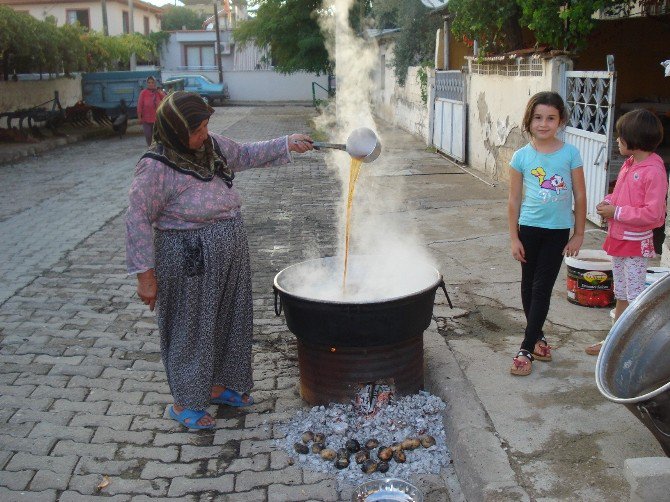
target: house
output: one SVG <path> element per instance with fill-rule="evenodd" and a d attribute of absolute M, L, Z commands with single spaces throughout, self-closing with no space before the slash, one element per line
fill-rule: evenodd
<path fill-rule="evenodd" d="M 57 25 L 61 25 L 78 23 L 84 27 L 104 34 L 104 20 L 106 16 L 107 34 L 111 36 L 130 33 L 131 25 L 130 13 L 133 12 L 132 19 L 134 32 L 147 35 L 151 32 L 160 31 L 161 27 L 160 17 L 162 12 L 161 8 L 140 0 L 108 0 L 104 1 L 72 0 L 65 2 L 59 2 L 52 0 L 0 0 L 0 4 L 5 5 L 18 12 L 24 12 L 41 21 L 51 17 L 55 18 Z"/>

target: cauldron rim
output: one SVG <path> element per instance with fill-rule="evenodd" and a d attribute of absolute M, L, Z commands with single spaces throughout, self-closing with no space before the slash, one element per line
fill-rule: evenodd
<path fill-rule="evenodd" d="M 435 280 L 425 287 L 419 290 L 409 292 L 405 294 L 397 296 L 391 296 L 376 300 L 337 299 L 325 299 L 305 296 L 290 291 L 279 285 L 278 279 L 289 270 L 302 265 L 310 263 L 323 262 L 327 260 L 333 260 L 339 256 L 325 257 L 307 260 L 290 265 L 276 274 L 273 281 L 273 286 L 275 290 L 284 295 L 309 302 L 324 304 L 359 305 L 368 305 L 383 304 L 421 295 L 437 288 L 443 282 L 443 276 L 438 270 L 424 262 L 419 262 L 418 265 L 430 271 L 435 274 Z M 372 255 L 356 255 L 356 257 L 375 257 Z"/>
<path fill-rule="evenodd" d="M 601 394 L 610 401 L 626 405 L 640 403 L 654 398 L 670 390 L 670 381 L 653 390 L 641 395 L 628 398 L 618 397 L 611 392 L 607 383 L 607 366 L 617 340 L 623 336 L 637 320 L 638 308 L 644 306 L 647 302 L 651 302 L 665 293 L 670 289 L 670 274 L 655 282 L 644 290 L 629 307 L 625 309 L 610 331 L 607 337 L 609 343 L 603 345 L 597 360 L 595 370 L 595 378 L 597 387 Z"/>

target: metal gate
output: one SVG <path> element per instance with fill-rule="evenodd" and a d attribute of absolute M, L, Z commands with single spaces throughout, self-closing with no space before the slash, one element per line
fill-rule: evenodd
<path fill-rule="evenodd" d="M 457 70 L 450 71 L 436 71 L 435 82 L 435 96 L 433 124 L 433 134 L 432 141 L 434 146 L 443 153 L 461 162 L 466 162 L 466 138 L 467 126 L 466 83 L 465 74 Z"/>
<path fill-rule="evenodd" d="M 610 175 L 608 171 L 611 151 L 616 80 L 615 71 L 567 71 L 564 95 L 567 107 L 567 122 L 565 130 L 565 141 L 572 144 L 578 148 L 582 157 L 586 186 L 587 208 L 587 219 L 599 225 L 604 225 L 603 219 L 596 213 L 596 206 L 607 194 Z"/>

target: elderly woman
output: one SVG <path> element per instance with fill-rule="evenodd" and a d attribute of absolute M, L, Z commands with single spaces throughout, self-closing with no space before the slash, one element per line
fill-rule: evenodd
<path fill-rule="evenodd" d="M 174 403 L 170 408 L 170 416 L 190 429 L 211 429 L 216 420 L 204 410 L 211 403 L 240 407 L 252 405 L 251 388 L 252 305 L 250 271 L 247 238 L 240 213 L 241 197 L 233 185 L 234 172 L 249 168 L 284 164 L 292 161 L 291 152 L 303 153 L 312 148 L 310 136 L 296 134 L 262 142 L 242 144 L 208 131 L 208 122 L 213 110 L 196 93 L 174 92 L 164 99 L 157 112 L 152 146 L 138 162 L 129 194 L 130 202 L 126 218 L 126 244 L 128 273 L 137 274 L 139 298 L 153 310 L 156 305 L 162 357 Z"/>

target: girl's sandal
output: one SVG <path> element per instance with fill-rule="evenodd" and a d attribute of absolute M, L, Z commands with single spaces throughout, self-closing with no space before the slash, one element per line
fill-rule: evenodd
<path fill-rule="evenodd" d="M 513 363 L 510 369 L 510 374 L 518 376 L 526 376 L 530 374 L 532 370 L 532 362 L 534 359 L 533 355 L 527 350 L 521 349 L 513 360 Z M 527 358 L 528 360 L 521 358 L 523 357 Z"/>
<path fill-rule="evenodd" d="M 551 353 L 552 347 L 548 344 L 546 339 L 543 336 L 535 345 L 533 354 L 534 358 L 538 360 L 547 362 L 552 361 L 552 357 Z"/>

